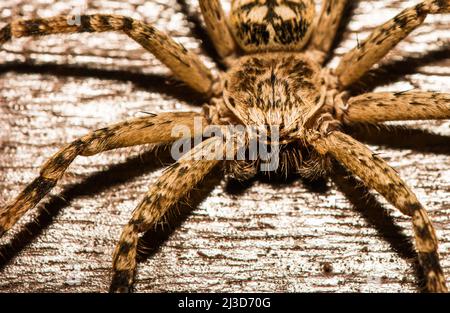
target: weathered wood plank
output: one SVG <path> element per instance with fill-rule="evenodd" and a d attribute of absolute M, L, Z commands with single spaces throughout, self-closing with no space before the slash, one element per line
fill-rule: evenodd
<path fill-rule="evenodd" d="M 367 196 L 363 188 L 355 188 L 354 183 L 337 178 L 324 183 L 308 184 L 294 179 L 287 182 L 257 180 L 245 187 L 221 182 L 217 188 L 210 188 L 211 181 L 202 187 L 206 194 L 195 210 L 172 229 L 149 234 L 147 256 L 140 262 L 136 286 L 137 291 L 356 291 L 375 292 L 418 291 L 418 285 L 410 239 L 411 231 L 409 221 L 378 197 Z M 124 35 L 107 33 L 98 35 L 54 36 L 40 40 L 22 39 L 6 45 L 0 54 L 0 206 L 16 195 L 21 188 L 37 174 L 40 164 L 62 144 L 96 128 L 147 112 L 199 109 L 196 97 L 179 84 L 168 81 L 168 71 Z M 83 291 L 108 291 L 110 279 L 111 254 L 121 230 L 140 197 L 160 173 L 159 161 L 151 153 L 140 156 L 142 148 L 115 151 L 76 160 L 61 183 L 43 203 L 40 211 L 28 215 L 0 243 L 0 251 L 6 260 L 0 262 L 0 291 Z M 441 252 L 444 270 L 450 282 L 450 121 L 408 122 L 415 131 L 395 130 L 374 130 L 369 138 L 362 133 L 358 135 L 395 167 L 428 209 L 441 239 Z M 403 91 L 414 88 L 450 92 L 450 51 L 449 14 L 427 18 L 426 23 L 390 54 L 383 66 L 366 80 L 366 89 Z M 201 44 L 204 32 L 193 24 L 198 18 L 198 1 L 186 3 L 181 0 L 147 1 L 98 1 L 90 1 L 84 12 L 120 13 L 154 22 L 188 47 L 200 53 L 209 66 L 214 66 Z M 347 28 L 336 51 L 337 57 L 349 50 L 373 28 L 402 9 L 417 2 L 404 0 L 368 0 L 356 3 Z M 74 11 L 80 1 L 44 1 L 4 0 L 0 5 L 0 27 L 15 17 L 47 16 Z M 185 10 L 193 15 L 187 20 Z"/>

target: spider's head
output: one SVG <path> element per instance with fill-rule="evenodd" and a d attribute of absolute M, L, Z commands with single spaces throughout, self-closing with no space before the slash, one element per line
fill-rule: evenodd
<path fill-rule="evenodd" d="M 288 141 L 297 139 L 302 135 L 303 127 L 307 118 L 314 109 L 320 98 L 320 89 L 323 83 L 320 72 L 320 67 L 305 55 L 300 53 L 265 53 L 246 56 L 239 59 L 226 75 L 223 94 L 225 103 L 232 113 L 245 125 L 258 126 L 277 126 L 280 132 L 280 139 Z"/>
<path fill-rule="evenodd" d="M 271 152 L 246 161 L 237 160 L 230 163 L 230 172 L 239 179 L 247 179 L 259 171 L 263 172 L 284 174 L 291 173 L 299 173 L 304 177 L 314 178 L 323 175 L 331 164 L 328 157 L 323 157 L 305 144 L 306 131 L 311 127 L 315 127 L 315 122 L 319 121 L 320 115 L 315 114 L 322 101 L 320 92 L 325 83 L 320 66 L 304 54 L 296 53 L 280 52 L 276 53 L 264 53 L 248 55 L 238 59 L 225 76 L 223 93 L 224 103 L 234 116 L 226 120 L 238 120 L 238 123 L 257 130 L 258 153 L 262 150 Z M 256 146 L 251 145 L 250 137 L 245 155 L 254 155 L 249 151 Z"/>
<path fill-rule="evenodd" d="M 315 15 L 315 6 L 313 0 L 233 0 L 229 22 L 235 38 L 241 48 L 246 52 L 269 51 L 281 51 L 298 50 L 304 46 L 308 40 L 312 32 Z"/>

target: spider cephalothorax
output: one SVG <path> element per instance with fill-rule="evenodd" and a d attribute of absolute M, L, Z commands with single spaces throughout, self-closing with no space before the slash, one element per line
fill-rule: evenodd
<path fill-rule="evenodd" d="M 259 53 L 237 59 L 225 76 L 224 81 L 223 100 L 228 110 L 232 112 L 237 122 L 250 126 L 267 125 L 276 126 L 279 132 L 280 154 L 280 163 L 279 170 L 284 173 L 298 172 L 305 176 L 319 176 L 326 171 L 321 165 L 323 162 L 313 153 L 308 149 L 308 145 L 305 139 L 308 125 L 320 129 L 324 114 L 328 113 L 323 106 L 318 106 L 327 88 L 324 77 L 327 73 L 322 72 L 320 66 L 306 54 L 289 52 L 277 52 L 275 53 Z M 239 173 L 244 170 L 237 165 L 234 175 L 239 177 Z M 254 166 L 260 164 L 255 161 Z"/>
<path fill-rule="evenodd" d="M 238 118 L 244 125 L 279 125 L 282 136 L 287 139 L 301 136 L 300 132 L 307 117 L 319 101 L 323 82 L 319 65 L 313 61 L 306 55 L 299 53 L 267 53 L 241 57 L 229 71 L 226 76 L 223 98 L 227 106 Z"/>
<path fill-rule="evenodd" d="M 216 167 L 228 168 L 237 178 L 249 177 L 259 171 L 288 172 L 295 171 L 305 176 L 320 176 L 330 168 L 331 160 L 338 161 L 370 187 L 376 190 L 403 213 L 411 217 L 418 256 L 429 291 L 442 292 L 447 291 L 445 277 L 439 262 L 437 237 L 426 211 L 410 188 L 403 182 L 396 171 L 367 147 L 342 131 L 341 125 L 415 119 L 450 119 L 450 94 L 414 91 L 391 93 L 367 93 L 351 97 L 346 90 L 414 29 L 421 25 L 427 14 L 450 13 L 450 0 L 425 0 L 399 14 L 374 30 L 370 36 L 344 55 L 335 69 L 329 69 L 324 66 L 346 5 L 345 0 L 324 0 L 320 16 L 314 21 L 314 0 L 234 0 L 228 21 L 218 0 L 199 0 L 208 33 L 219 55 L 229 68 L 215 77 L 194 54 L 149 24 L 119 15 L 107 15 L 59 16 L 47 19 L 15 20 L 0 30 L 0 45 L 12 38 L 63 33 L 118 31 L 126 34 L 153 54 L 173 71 L 176 77 L 198 92 L 209 98 L 202 113 L 191 112 L 151 114 L 94 131 L 66 145 L 45 163 L 38 177 L 24 189 L 14 201 L 0 211 L 0 235 L 9 230 L 23 214 L 35 206 L 56 184 L 72 161 L 79 155 L 88 156 L 112 149 L 143 144 L 167 144 L 178 140 L 204 139 L 166 170 L 139 204 L 123 231 L 114 253 L 112 291 L 128 291 L 133 284 L 139 235 L 159 223 Z M 230 126 L 253 127 L 267 132 L 256 136 L 263 144 L 277 147 L 277 153 L 269 158 L 245 158 L 246 150 L 251 150 L 251 140 L 237 134 L 226 137 L 205 136 L 198 126 L 214 126 L 230 135 Z M 262 161 L 272 160 L 274 155 L 279 160 L 276 167 L 258 168 Z M 243 144 L 243 154 L 233 145 L 228 149 L 231 138 Z M 231 160 L 217 157 L 226 151 Z M 186 132 L 172 132 L 181 125 Z M 234 158 L 243 155 L 243 159 Z"/>

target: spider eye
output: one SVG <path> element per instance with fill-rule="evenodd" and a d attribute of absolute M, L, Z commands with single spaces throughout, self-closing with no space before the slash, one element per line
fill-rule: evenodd
<path fill-rule="evenodd" d="M 237 106 L 236 105 L 234 98 L 230 97 L 228 97 L 228 103 L 233 107 Z"/>

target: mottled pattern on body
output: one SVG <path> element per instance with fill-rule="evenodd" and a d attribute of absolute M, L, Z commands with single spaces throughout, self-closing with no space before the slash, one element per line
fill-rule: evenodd
<path fill-rule="evenodd" d="M 242 49 L 246 51 L 255 51 L 298 50 L 304 46 L 308 40 L 312 32 L 315 13 L 315 8 L 312 0 L 234 0 L 232 3 L 232 9 L 230 17 L 230 24 L 236 39 Z"/>
<path fill-rule="evenodd" d="M 345 120 L 353 122 L 366 122 L 370 123 L 381 122 L 392 120 L 414 120 L 419 118 L 424 119 L 450 119 L 450 95 L 441 93 L 431 92 L 422 92 L 410 91 L 408 92 L 386 93 L 384 92 L 363 94 L 352 98 L 348 101 L 348 108 L 342 111 L 342 116 Z"/>
<path fill-rule="evenodd" d="M 229 71 L 225 78 L 224 99 L 229 109 L 243 122 L 247 125 L 273 125 L 280 126 L 280 132 L 289 137 L 294 137 L 302 124 L 307 113 L 320 98 L 320 88 L 323 82 L 321 77 L 320 66 L 305 55 L 300 53 L 268 53 L 266 54 L 258 54 L 241 58 L 237 64 Z"/>

